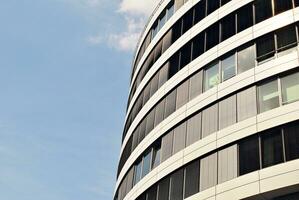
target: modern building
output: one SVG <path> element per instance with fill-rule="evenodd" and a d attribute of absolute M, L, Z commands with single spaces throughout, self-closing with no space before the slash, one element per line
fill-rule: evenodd
<path fill-rule="evenodd" d="M 138 43 L 133 63 L 129 96 L 114 196 L 114 200 L 184 200 L 299 200 L 299 21 L 299 0 L 162 0 L 152 15 Z"/>

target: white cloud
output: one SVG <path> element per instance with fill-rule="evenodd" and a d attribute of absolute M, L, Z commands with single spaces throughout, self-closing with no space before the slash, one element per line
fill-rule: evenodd
<path fill-rule="evenodd" d="M 111 47 L 120 51 L 125 51 L 132 52 L 135 48 L 137 44 L 141 31 L 142 31 L 149 16 L 160 1 L 161 0 L 121 0 L 118 10 L 115 11 L 125 19 L 125 28 L 122 32 L 102 33 L 97 35 L 91 36 L 87 38 L 87 42 L 92 45 L 98 45 L 104 43 Z M 87 0 L 95 4 L 104 0 Z"/>
<path fill-rule="evenodd" d="M 100 35 L 96 35 L 94 36 L 90 36 L 87 38 L 87 42 L 92 45 L 98 45 L 102 43 L 103 41 L 103 37 Z"/>
<path fill-rule="evenodd" d="M 112 47 L 121 51 L 132 51 L 134 50 L 136 45 L 141 31 L 144 25 L 144 18 L 137 19 L 130 17 L 126 17 L 126 31 L 125 31 L 121 33 L 113 33 L 108 36 L 108 44 Z"/>
<path fill-rule="evenodd" d="M 127 14 L 138 15 L 142 15 L 149 16 L 154 9 L 160 1 L 161 0 L 141 0 L 143 1 L 137 0 L 123 0 L 120 5 L 120 11 Z"/>

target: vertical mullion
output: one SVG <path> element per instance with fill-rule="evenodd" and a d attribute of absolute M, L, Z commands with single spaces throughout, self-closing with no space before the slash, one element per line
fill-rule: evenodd
<path fill-rule="evenodd" d="M 279 101 L 279 106 L 283 106 L 282 93 L 282 87 L 281 80 L 280 76 L 277 80 L 279 81 L 277 81 L 278 83 L 278 87 L 277 85 L 278 89 Z"/>

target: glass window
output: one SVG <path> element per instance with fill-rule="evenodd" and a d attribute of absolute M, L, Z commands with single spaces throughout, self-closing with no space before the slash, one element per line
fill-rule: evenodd
<path fill-rule="evenodd" d="M 170 189 L 171 187 L 170 195 L 170 199 L 173 200 L 183 200 L 183 188 L 184 176 L 184 172 L 182 168 L 171 175 L 171 184 Z"/>
<path fill-rule="evenodd" d="M 295 101 L 299 100 L 299 72 L 296 73 L 282 78 L 281 77 L 282 94 L 282 98 L 283 104 L 286 104 L 291 103 Z"/>
<path fill-rule="evenodd" d="M 236 113 L 237 115 L 236 106 L 236 95 L 234 95 L 230 97 L 223 100 L 219 102 L 219 128 L 220 130 L 229 126 L 235 123 L 236 123 L 236 117 L 237 119 Z"/>
<path fill-rule="evenodd" d="M 206 91 L 214 87 L 220 83 L 219 72 L 219 68 L 218 61 L 217 63 L 213 63 L 210 67 L 204 70 L 204 91 Z"/>
<path fill-rule="evenodd" d="M 255 49 L 253 45 L 249 45 L 251 46 L 245 46 L 238 50 L 237 55 L 238 68 L 238 72 L 239 74 L 244 72 L 248 70 L 253 68 L 255 65 Z"/>
<path fill-rule="evenodd" d="M 152 31 L 152 39 L 155 37 L 159 30 L 159 25 L 157 21 L 153 26 Z"/>
<path fill-rule="evenodd" d="M 154 50 L 155 52 L 155 56 L 154 60 L 157 61 L 160 57 L 162 53 L 162 46 L 163 40 L 160 40 L 160 41 L 157 45 Z"/>
<path fill-rule="evenodd" d="M 139 136 L 138 143 L 139 143 L 144 139 L 146 130 L 146 121 L 147 121 L 145 117 L 140 124 L 139 132 Z"/>
<path fill-rule="evenodd" d="M 274 35 L 275 34 L 271 33 L 266 35 L 258 39 L 256 43 L 257 51 L 257 61 L 260 62 L 261 62 L 268 59 L 273 57 L 275 53 L 274 36 Z"/>
<path fill-rule="evenodd" d="M 183 17 L 183 34 L 189 30 L 193 25 L 193 9 L 190 9 Z"/>
<path fill-rule="evenodd" d="M 139 135 L 138 136 L 139 130 L 139 125 L 137 129 L 135 129 L 135 131 L 133 133 L 132 145 L 132 149 L 131 152 L 133 152 L 133 150 L 137 147 L 138 143 L 138 139 Z"/>
<path fill-rule="evenodd" d="M 147 200 L 156 200 L 157 198 L 157 186 L 155 185 L 151 187 L 147 192 Z"/>
<path fill-rule="evenodd" d="M 252 87 L 242 91 L 237 94 L 237 113 L 238 119 L 237 121 L 239 122 L 254 116 L 257 114 L 257 110 L 256 93 L 256 87 L 254 86 Z"/>
<path fill-rule="evenodd" d="M 229 180 L 233 179 L 237 177 L 237 170 L 238 172 L 237 165 L 238 167 L 237 160 L 237 145 L 233 145 L 218 152 L 218 183 L 222 183 Z"/>
<path fill-rule="evenodd" d="M 161 146 L 161 142 L 159 140 L 155 145 L 154 143 L 153 152 L 152 165 L 152 169 L 153 169 L 159 165 L 160 163 Z"/>
<path fill-rule="evenodd" d="M 165 99 L 164 99 L 157 105 L 156 109 L 155 118 L 155 126 L 154 124 L 155 128 L 159 123 L 163 121 L 164 117 L 165 103 Z"/>
<path fill-rule="evenodd" d="M 272 200 L 298 200 L 299 198 L 299 192 L 295 193 L 289 194 L 286 195 L 271 199 Z"/>
<path fill-rule="evenodd" d="M 155 108 L 147 115 L 146 119 L 147 118 L 146 126 L 146 130 L 145 135 L 148 135 L 150 132 L 151 131 L 154 129 L 155 113 Z"/>
<path fill-rule="evenodd" d="M 277 47 L 278 52 L 283 51 L 290 48 L 295 47 L 297 44 L 296 34 L 296 30 L 294 26 L 290 26 L 283 28 L 279 30 L 276 32 L 277 38 Z"/>
<path fill-rule="evenodd" d="M 142 173 L 142 178 L 150 172 L 151 168 L 151 151 L 148 151 L 143 158 Z"/>
<path fill-rule="evenodd" d="M 189 83 L 190 81 L 189 95 L 189 99 L 191 100 L 197 96 L 202 93 L 202 70 L 196 73 L 191 77 Z"/>
<path fill-rule="evenodd" d="M 202 191 L 216 185 L 217 183 L 217 153 L 215 153 L 213 154 L 201 159 L 200 162 L 200 191 Z"/>
<path fill-rule="evenodd" d="M 188 198 L 190 196 L 199 192 L 199 170 L 200 172 L 199 165 L 199 161 L 197 160 L 187 165 L 185 169 L 185 182 L 184 186 L 185 188 L 184 193 L 185 191 L 184 198 Z"/>
<path fill-rule="evenodd" d="M 204 18 L 206 14 L 205 13 L 206 2 L 207 1 L 204 0 L 200 1 L 195 5 L 194 10 L 194 24 L 198 23 L 200 21 Z"/>
<path fill-rule="evenodd" d="M 217 45 L 218 45 L 219 41 L 219 25 L 220 24 L 216 23 L 214 24 L 207 29 L 206 34 L 206 51 L 212 48 Z"/>
<path fill-rule="evenodd" d="M 274 0 L 274 3 L 275 15 L 288 10 L 292 9 L 293 5 L 292 7 L 292 0 Z"/>
<path fill-rule="evenodd" d="M 166 22 L 166 16 L 167 18 L 166 13 L 166 11 L 165 11 L 161 14 L 159 22 L 159 30 L 164 26 Z"/>
<path fill-rule="evenodd" d="M 170 29 L 163 38 L 163 44 L 162 51 L 163 53 L 170 47 L 172 43 L 171 44 L 172 40 L 172 29 Z"/>
<path fill-rule="evenodd" d="M 295 124 L 287 125 L 284 129 L 284 134 L 286 155 L 286 159 L 287 161 L 299 158 L 299 127 L 298 122 Z"/>
<path fill-rule="evenodd" d="M 193 39 L 192 44 L 192 60 L 196 59 L 198 57 L 202 54 L 204 53 L 204 48 L 205 44 L 204 41 L 205 43 L 204 35 L 205 34 L 201 33 L 199 34 Z"/>
<path fill-rule="evenodd" d="M 258 138 L 257 136 L 253 136 L 242 140 L 239 144 L 239 175 L 243 175 L 260 169 L 259 149 L 259 143 Z"/>
<path fill-rule="evenodd" d="M 167 20 L 171 18 L 171 17 L 174 13 L 174 6 L 173 2 L 171 2 L 167 9 Z"/>
<path fill-rule="evenodd" d="M 169 62 L 166 62 L 160 70 L 159 73 L 159 81 L 158 88 L 160 88 L 168 79 Z"/>
<path fill-rule="evenodd" d="M 255 0 L 255 22 L 258 23 L 273 16 L 272 11 L 272 5 L 271 1 L 273 0 Z"/>
<path fill-rule="evenodd" d="M 188 119 L 187 124 L 187 131 L 186 142 L 186 146 L 188 146 L 194 143 L 200 139 L 201 129 L 201 113 L 199 113 Z"/>
<path fill-rule="evenodd" d="M 184 149 L 185 145 L 186 137 L 186 122 L 185 122 L 181 124 L 175 128 L 173 132 L 174 136 L 173 145 L 173 154 L 177 153 L 178 152 L 183 149 Z"/>
<path fill-rule="evenodd" d="M 172 32 L 172 43 L 174 43 L 182 34 L 182 20 L 180 19 L 173 25 Z"/>
<path fill-rule="evenodd" d="M 299 0 L 294 0 L 295 7 L 299 6 Z"/>
<path fill-rule="evenodd" d="M 180 67 L 180 52 L 175 53 L 170 59 L 169 62 L 169 70 L 168 77 L 169 79 L 173 76 L 179 71 Z"/>
<path fill-rule="evenodd" d="M 218 129 L 218 104 L 216 104 L 214 105 L 209 107 L 204 110 L 203 109 L 202 116 L 202 138 L 203 138 L 211 134 L 212 133 L 216 132 Z"/>
<path fill-rule="evenodd" d="M 181 56 L 180 69 L 181 69 L 191 62 L 191 42 L 188 42 L 187 44 L 182 47 L 181 52 Z"/>
<path fill-rule="evenodd" d="M 161 150 L 161 162 L 165 161 L 167 159 L 172 155 L 173 143 L 173 131 L 171 131 L 166 134 L 166 135 L 162 137 Z"/>
<path fill-rule="evenodd" d="M 218 9 L 220 5 L 220 1 L 219 3 L 220 0 L 207 0 L 207 15 L 211 13 L 217 9 Z"/>
<path fill-rule="evenodd" d="M 183 6 L 184 2 L 184 0 L 173 0 L 175 1 L 174 5 L 175 3 L 175 11 L 176 11 L 181 7 Z"/>
<path fill-rule="evenodd" d="M 262 151 L 262 164 L 263 168 L 278 164 L 279 163 L 283 162 L 283 156 L 282 137 L 280 129 L 274 129 L 276 130 L 272 130 L 268 131 L 262 135 L 261 139 Z"/>
<path fill-rule="evenodd" d="M 150 96 L 153 96 L 158 89 L 159 79 L 159 73 L 156 73 L 155 75 L 150 82 L 151 83 Z"/>
<path fill-rule="evenodd" d="M 136 199 L 138 200 L 146 200 L 146 194 L 143 194 Z"/>
<path fill-rule="evenodd" d="M 235 13 L 231 14 L 227 16 L 222 20 L 221 25 L 221 41 L 223 41 L 234 35 L 235 35 L 236 31 L 235 14 L 233 14 Z"/>
<path fill-rule="evenodd" d="M 180 85 L 177 89 L 176 109 L 178 109 L 184 105 L 188 102 L 189 93 L 188 88 L 189 90 L 189 79 L 188 79 Z"/>
<path fill-rule="evenodd" d="M 230 55 L 222 60 L 221 62 L 222 68 L 222 81 L 225 81 L 231 78 L 236 75 L 236 64 L 235 53 L 231 55 Z"/>
<path fill-rule="evenodd" d="M 231 1 L 232 0 L 221 0 L 221 6 L 222 6 Z"/>
<path fill-rule="evenodd" d="M 241 8 L 237 11 L 237 32 L 240 32 L 252 26 L 253 24 L 253 12 L 252 3 Z"/>
<path fill-rule="evenodd" d="M 169 198 L 169 189 L 170 181 L 169 177 L 164 178 L 162 181 L 159 182 L 158 197 L 159 200 L 168 200 Z"/>
<path fill-rule="evenodd" d="M 278 88 L 278 84 L 277 80 L 275 80 L 270 82 L 269 82 L 262 85 L 258 87 L 259 107 L 259 112 L 261 113 L 275 108 L 279 107 L 279 97 Z"/>
<path fill-rule="evenodd" d="M 133 185 L 134 171 L 134 167 L 130 167 L 132 168 L 130 169 L 128 174 L 127 177 L 126 192 L 127 190 L 126 194 L 127 193 L 132 189 Z"/>
<path fill-rule="evenodd" d="M 150 90 L 151 86 L 150 83 L 148 83 L 145 88 L 143 94 L 144 92 L 143 99 L 143 104 L 144 106 L 149 99 L 150 97 Z"/>
<path fill-rule="evenodd" d="M 164 119 L 166 118 L 173 113 L 176 109 L 176 89 L 174 90 L 170 93 L 167 95 L 166 99 L 165 108 Z"/>
<path fill-rule="evenodd" d="M 142 164 L 142 160 L 139 160 L 135 166 L 134 179 L 134 185 L 135 185 L 139 182 L 141 178 Z"/>

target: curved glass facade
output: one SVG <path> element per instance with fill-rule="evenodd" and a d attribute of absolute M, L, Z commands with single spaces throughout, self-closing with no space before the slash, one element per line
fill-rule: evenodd
<path fill-rule="evenodd" d="M 171 1 L 163 0 L 150 22 L 151 27 L 140 37 L 144 38 L 139 47 L 133 64 L 132 77 L 127 114 L 124 128 L 114 200 L 167 200 L 200 199 L 289 199 L 298 197 L 299 173 L 299 24 L 299 2 L 295 0 L 253 0 L 249 1 L 235 0 L 177 0 Z"/>

